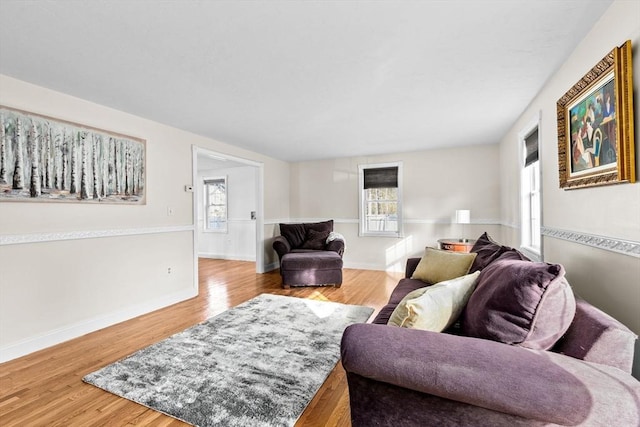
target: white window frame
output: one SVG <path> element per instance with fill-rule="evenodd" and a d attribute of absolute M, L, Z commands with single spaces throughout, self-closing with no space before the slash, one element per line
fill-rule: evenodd
<path fill-rule="evenodd" d="M 402 161 L 395 162 L 358 165 L 359 183 L 359 236 L 402 237 L 403 235 L 402 195 L 403 181 L 403 165 Z M 398 167 L 397 208 L 397 231 L 371 231 L 367 229 L 366 223 L 367 223 L 365 215 L 366 209 L 366 199 L 364 185 L 364 171 L 368 169 L 385 168 L 388 167 Z"/>
<path fill-rule="evenodd" d="M 228 233 L 228 180 L 226 175 L 224 176 L 211 176 L 203 177 L 204 208 L 204 231 L 214 233 Z M 225 188 L 225 206 L 224 227 L 218 228 L 210 228 L 209 212 L 209 208 L 210 204 L 208 186 L 207 181 L 211 181 L 213 180 L 219 181 L 223 179 Z"/>
<path fill-rule="evenodd" d="M 519 202 L 520 218 L 520 250 L 534 261 L 543 261 L 542 218 L 542 140 L 540 113 L 534 119 L 530 121 L 518 135 L 518 165 L 520 173 L 520 198 Z M 536 131 L 538 132 L 538 160 L 525 168 L 526 149 L 525 144 L 526 139 Z M 538 212 L 532 212 L 535 205 L 535 198 L 537 198 Z M 538 224 L 538 232 L 534 237 L 536 216 Z"/>

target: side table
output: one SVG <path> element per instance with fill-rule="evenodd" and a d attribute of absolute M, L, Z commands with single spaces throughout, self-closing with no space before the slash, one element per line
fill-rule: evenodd
<path fill-rule="evenodd" d="M 438 240 L 439 245 L 440 249 L 449 251 L 462 252 L 470 252 L 476 240 L 472 239 L 464 239 L 448 238 Z"/>

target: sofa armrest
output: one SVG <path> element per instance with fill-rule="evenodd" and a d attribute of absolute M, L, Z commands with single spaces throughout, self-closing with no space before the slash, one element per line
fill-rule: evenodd
<path fill-rule="evenodd" d="M 272 246 L 278 255 L 280 262 L 283 256 L 291 251 L 291 245 L 285 237 L 281 236 L 276 236 L 273 241 Z"/>
<path fill-rule="evenodd" d="M 326 244 L 325 249 L 325 250 L 330 251 L 336 252 L 337 253 L 342 257 L 344 253 L 345 246 L 345 242 L 343 240 L 335 239 L 337 240 L 333 240 Z"/>
<path fill-rule="evenodd" d="M 374 380 L 464 403 L 530 419 L 566 425 L 636 425 L 640 420 L 638 405 L 640 401 L 640 383 L 628 374 L 617 368 L 587 362 L 547 351 L 535 351 L 491 341 L 453 335 L 374 324 L 354 324 L 345 329 L 341 345 L 342 363 L 346 371 Z"/>

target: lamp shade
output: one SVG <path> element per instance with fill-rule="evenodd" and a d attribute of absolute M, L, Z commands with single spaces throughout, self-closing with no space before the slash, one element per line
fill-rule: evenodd
<path fill-rule="evenodd" d="M 470 223 L 470 210 L 456 210 L 455 213 L 455 223 L 463 224 L 467 224 Z"/>

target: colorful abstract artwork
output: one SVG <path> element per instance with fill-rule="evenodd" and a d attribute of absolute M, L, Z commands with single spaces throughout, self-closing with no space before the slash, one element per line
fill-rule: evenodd
<path fill-rule="evenodd" d="M 581 100 L 569 108 L 570 120 L 571 148 L 571 174 L 598 168 L 606 167 L 617 162 L 616 146 L 615 111 L 615 98 L 613 72 L 604 83 Z"/>

